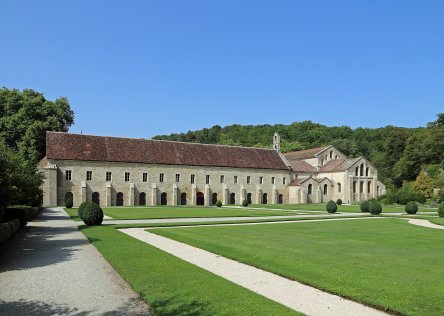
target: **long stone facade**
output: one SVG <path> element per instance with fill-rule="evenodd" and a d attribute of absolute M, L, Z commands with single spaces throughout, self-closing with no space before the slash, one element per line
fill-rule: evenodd
<path fill-rule="evenodd" d="M 351 161 L 331 146 L 303 154 L 307 151 L 289 153 L 284 155 L 280 153 L 279 135 L 274 135 L 274 149 L 264 149 L 122 138 L 92 136 L 50 132 L 47 135 L 47 155 L 40 163 L 39 168 L 46 178 L 43 186 L 45 206 L 64 205 L 67 198 L 72 198 L 75 207 L 86 201 L 93 201 L 102 206 L 215 205 L 219 199 L 224 205 L 241 204 L 245 199 L 254 204 L 280 204 L 319 203 L 338 198 L 350 203 L 374 197 L 384 193 L 385 187 L 377 179 L 377 170 L 363 157 Z"/>

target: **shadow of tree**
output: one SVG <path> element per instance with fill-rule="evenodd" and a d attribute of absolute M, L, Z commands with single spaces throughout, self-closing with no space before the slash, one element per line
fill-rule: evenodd
<path fill-rule="evenodd" d="M 31 315 L 38 315 L 42 316 L 57 315 L 73 315 L 80 316 L 90 314 L 87 312 L 83 312 L 78 311 L 78 309 L 65 306 L 64 305 L 50 304 L 46 302 L 38 301 L 28 301 L 22 299 L 15 301 L 0 301 L 0 315 L 8 316 L 11 315 L 24 315 L 22 316 Z"/>
<path fill-rule="evenodd" d="M 184 298 L 169 297 L 162 299 L 158 299 L 152 302 L 151 305 L 155 312 L 159 316 L 207 316 L 214 315 L 215 312 L 211 309 L 207 303 L 198 301 L 184 302 Z"/>

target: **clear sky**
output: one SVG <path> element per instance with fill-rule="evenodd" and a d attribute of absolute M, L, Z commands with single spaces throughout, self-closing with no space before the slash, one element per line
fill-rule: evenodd
<path fill-rule="evenodd" d="M 435 119 L 436 114 L 444 111 L 444 1 L 373 0 L 369 1 L 279 1 L 204 0 L 156 1 L 35 1 L 3 0 L 0 7 L 0 86 L 19 89 L 30 88 L 43 92 L 48 99 L 67 96 L 75 113 L 75 124 L 69 131 L 92 134 L 143 137 L 200 129 L 214 125 L 280 123 L 287 124 L 295 121 L 310 120 L 324 124 L 375 127 L 388 125 L 420 126 Z"/>

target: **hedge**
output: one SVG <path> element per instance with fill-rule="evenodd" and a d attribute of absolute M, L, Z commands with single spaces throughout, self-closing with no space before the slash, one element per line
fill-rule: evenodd
<path fill-rule="evenodd" d="M 13 219 L 9 221 L 4 223 L 0 223 L 0 244 L 1 244 L 11 237 L 13 234 L 19 230 L 21 225 L 19 220 L 17 219 Z"/>

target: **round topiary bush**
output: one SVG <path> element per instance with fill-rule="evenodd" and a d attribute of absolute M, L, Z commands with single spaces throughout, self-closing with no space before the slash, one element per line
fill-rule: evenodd
<path fill-rule="evenodd" d="M 336 202 L 337 205 L 342 205 L 342 203 L 343 203 L 341 199 L 338 199 Z"/>
<path fill-rule="evenodd" d="M 335 202 L 331 200 L 326 204 L 326 209 L 328 213 L 335 213 L 337 210 L 337 206 Z"/>
<path fill-rule="evenodd" d="M 364 201 L 360 204 L 360 208 L 362 212 L 369 212 L 370 202 L 368 201 Z"/>
<path fill-rule="evenodd" d="M 444 203 L 441 203 L 439 207 L 438 208 L 438 213 L 439 217 L 444 217 Z"/>
<path fill-rule="evenodd" d="M 83 211 L 88 204 L 89 203 L 93 203 L 91 202 L 85 202 L 81 203 L 81 204 L 78 209 L 78 216 L 82 221 L 83 217 Z"/>
<path fill-rule="evenodd" d="M 416 214 L 418 210 L 418 206 L 414 201 L 410 201 L 410 203 L 409 201 L 405 207 L 405 209 L 406 213 L 411 214 Z"/>
<path fill-rule="evenodd" d="M 371 201 L 369 206 L 369 210 L 372 215 L 378 215 L 382 213 L 382 205 L 377 201 Z"/>
<path fill-rule="evenodd" d="M 67 198 L 65 202 L 65 207 L 71 209 L 73 206 L 73 202 L 72 198 Z"/>
<path fill-rule="evenodd" d="M 242 205 L 242 206 L 247 207 L 249 205 L 248 200 L 243 200 Z"/>
<path fill-rule="evenodd" d="M 84 208 L 82 211 L 83 221 L 86 225 L 90 226 L 99 225 L 102 223 L 104 215 L 102 209 L 96 204 L 92 202 L 89 202 Z"/>
<path fill-rule="evenodd" d="M 218 207 L 222 207 L 222 202 L 219 200 L 216 201 L 216 206 Z"/>

